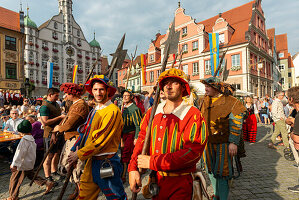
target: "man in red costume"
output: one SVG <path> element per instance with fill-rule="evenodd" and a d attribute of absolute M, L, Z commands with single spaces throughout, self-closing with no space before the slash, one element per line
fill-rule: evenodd
<path fill-rule="evenodd" d="M 196 164 L 201 157 L 206 144 L 206 126 L 203 117 L 198 109 L 184 102 L 182 97 L 186 96 L 190 94 L 190 89 L 186 76 L 183 71 L 173 68 L 162 73 L 159 78 L 159 88 L 164 91 L 167 100 L 158 105 L 151 128 L 150 150 L 149 155 L 140 155 L 143 147 L 146 130 L 148 126 L 150 115 L 152 109 L 149 109 L 142 121 L 138 139 L 129 165 L 129 179 L 130 187 L 133 192 L 140 192 L 141 180 L 138 168 L 149 169 L 156 171 L 156 178 L 159 189 L 159 194 L 153 197 L 153 199 L 192 199 L 192 193 L 193 179 L 190 172 L 195 172 L 196 168 Z"/>

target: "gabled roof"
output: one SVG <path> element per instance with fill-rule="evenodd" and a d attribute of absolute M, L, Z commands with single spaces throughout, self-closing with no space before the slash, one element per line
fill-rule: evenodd
<path fill-rule="evenodd" d="M 287 34 L 285 33 L 286 34 L 277 35 L 275 36 L 276 40 L 276 47 L 278 52 L 281 51 L 288 51 L 288 45 L 287 38 Z"/>
<path fill-rule="evenodd" d="M 221 14 L 221 17 L 235 30 L 227 46 L 235 45 L 237 44 L 241 44 L 247 42 L 245 35 L 246 31 L 248 31 L 250 20 L 251 22 L 252 12 L 252 8 L 255 1 L 251 1 L 251 2 L 245 4 L 227 11 Z M 205 27 L 205 31 L 209 33 L 213 33 L 213 25 L 214 27 L 216 21 L 219 17 L 219 15 L 217 15 L 213 17 L 203 21 L 196 23 L 199 24 L 203 24 Z M 208 51 L 209 49 L 209 44 L 206 49 L 203 51 Z"/>
<path fill-rule="evenodd" d="M 166 35 L 167 34 L 162 35 L 159 33 L 156 34 L 156 39 L 153 41 L 151 42 L 153 43 L 155 47 L 160 49 L 160 48 L 161 44 L 160 46 L 161 39 L 163 39 Z"/>
<path fill-rule="evenodd" d="M 47 20 L 47 21 L 40 25 L 38 28 L 40 30 L 46 27 L 48 24 L 50 20 Z"/>
<path fill-rule="evenodd" d="M 273 53 L 274 47 L 274 42 L 275 32 L 275 28 L 270 28 L 272 29 L 268 29 L 266 30 L 268 38 L 269 38 L 269 46 Z"/>
<path fill-rule="evenodd" d="M 12 30 L 20 32 L 20 17 L 19 13 L 12 11 L 2 7 L 0 7 L 0 27 L 6 28 Z"/>

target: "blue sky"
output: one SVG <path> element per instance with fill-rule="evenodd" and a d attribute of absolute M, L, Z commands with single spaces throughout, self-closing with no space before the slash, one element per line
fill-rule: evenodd
<path fill-rule="evenodd" d="M 129 53 L 133 52 L 137 44 L 138 46 L 138 53 L 142 53 L 146 52 L 151 40 L 155 38 L 155 33 L 159 32 L 164 35 L 169 24 L 172 20 L 176 9 L 178 5 L 178 1 L 170 0 L 79 0 L 73 0 L 73 14 L 76 20 L 83 30 L 85 36 L 88 41 L 93 40 L 93 31 L 96 30 L 96 38 L 104 51 L 103 54 L 108 55 L 114 51 L 123 33 L 126 33 L 125 49 L 126 47 Z M 299 51 L 299 26 L 298 15 L 299 1 L 295 0 L 286 0 L 282 1 L 274 0 L 263 0 L 262 5 L 266 19 L 266 29 L 274 27 L 276 30 L 276 35 L 286 33 L 288 34 L 288 44 L 289 52 L 293 55 Z M 181 0 L 181 6 L 186 9 L 185 13 L 193 17 L 198 22 L 214 16 L 220 13 L 249 2 L 249 0 Z M 29 16 L 38 26 L 58 13 L 58 0 L 22 0 L 23 10 L 26 10 L 27 4 L 29 7 Z M 20 10 L 20 0 L 2 0 L 0 6 L 16 11 Z"/>

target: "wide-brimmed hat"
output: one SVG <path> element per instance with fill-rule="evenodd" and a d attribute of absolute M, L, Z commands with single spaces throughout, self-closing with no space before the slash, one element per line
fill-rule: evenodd
<path fill-rule="evenodd" d="M 110 87 L 110 93 L 109 91 L 108 97 L 112 97 L 115 93 L 117 89 L 113 86 L 113 82 L 110 81 L 106 76 L 102 75 L 95 75 L 94 77 L 87 81 L 86 85 L 85 83 L 85 88 L 87 92 L 88 92 L 92 95 L 93 95 L 92 90 L 93 83 L 94 81 L 98 81 L 102 83 L 108 87 L 109 89 Z"/>
<path fill-rule="evenodd" d="M 80 96 L 83 94 L 83 88 L 77 84 L 73 83 L 64 83 L 60 86 L 60 90 L 64 92 L 64 93 Z"/>
<path fill-rule="evenodd" d="M 158 79 L 159 86 L 160 90 L 162 90 L 164 85 L 163 80 L 167 79 L 168 78 L 173 78 L 177 79 L 184 84 L 186 89 L 183 94 L 183 96 L 191 95 L 190 94 L 190 87 L 188 82 L 188 78 L 186 74 L 181 70 L 174 68 L 170 68 L 172 69 L 167 70 L 160 74 L 160 75 Z"/>
<path fill-rule="evenodd" d="M 200 82 L 206 85 L 210 85 L 208 86 L 212 87 L 222 94 L 227 95 L 232 95 L 234 93 L 235 89 L 233 86 L 227 83 L 222 82 L 219 78 L 215 77 L 208 77 L 210 78 L 200 80 Z"/>

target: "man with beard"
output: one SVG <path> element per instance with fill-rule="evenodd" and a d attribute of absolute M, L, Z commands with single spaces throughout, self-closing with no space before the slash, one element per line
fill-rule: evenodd
<path fill-rule="evenodd" d="M 123 104 L 124 104 L 122 116 L 124 121 L 124 127 L 122 131 L 121 154 L 121 161 L 123 165 L 122 181 L 125 182 L 126 180 L 127 167 L 132 155 L 134 147 L 134 138 L 137 140 L 140 129 L 140 123 L 142 118 L 142 114 L 141 111 L 136 105 L 133 101 L 134 96 L 133 96 L 132 92 L 128 90 L 125 90 L 122 92 L 123 96 Z"/>
<path fill-rule="evenodd" d="M 121 133 L 123 126 L 123 122 L 120 110 L 116 105 L 112 103 L 110 99 L 115 94 L 116 90 L 111 81 L 103 75 L 96 75 L 86 83 L 86 90 L 94 96 L 94 100 L 97 105 L 88 117 L 85 125 L 84 130 L 80 131 L 80 135 L 71 152 L 68 158 L 70 165 L 75 164 L 77 160 L 86 161 L 85 167 L 79 183 L 80 189 L 78 199 L 96 200 L 101 190 L 108 200 L 117 199 L 127 199 L 121 179 L 121 175 L 122 167 L 117 153 L 121 138 Z M 109 166 L 113 166 L 114 175 L 111 173 L 105 177 L 100 168 Z M 85 146 L 78 150 L 78 146 L 79 146 L 83 137 L 84 132 L 86 135 Z"/>
<path fill-rule="evenodd" d="M 77 129 L 80 125 L 84 123 L 87 117 L 88 113 L 88 105 L 84 100 L 80 98 L 83 93 L 83 88 L 78 85 L 74 83 L 64 83 L 60 86 L 60 90 L 64 92 L 66 96 L 66 100 L 73 102 L 70 107 L 67 115 L 65 119 L 58 125 L 54 128 L 53 132 L 58 133 L 64 135 L 65 143 L 64 150 L 61 155 L 59 166 L 59 170 L 62 174 L 66 174 L 69 165 L 67 161 L 68 156 L 79 135 Z M 75 190 L 73 194 L 69 196 L 69 199 L 74 199 L 77 197 L 79 190 L 78 186 L 83 164 L 81 161 L 77 165 L 75 170 L 73 170 L 73 181 L 76 186 Z"/>
<path fill-rule="evenodd" d="M 193 179 L 191 173 L 196 171 L 196 165 L 202 154 L 206 144 L 206 127 L 203 117 L 198 109 L 183 101 L 183 96 L 190 95 L 190 87 L 187 80 L 187 77 L 183 71 L 173 68 L 162 73 L 158 80 L 160 89 L 164 91 L 167 100 L 158 105 L 152 124 L 149 127 L 149 119 L 152 111 L 151 107 L 147 112 L 141 123 L 141 128 L 128 169 L 129 173 L 129 177 L 130 189 L 135 193 L 140 192 L 141 182 L 140 175 L 138 168 L 153 170 L 150 176 L 156 180 L 159 187 L 159 193 L 153 199 L 192 199 Z M 151 128 L 151 132 L 150 149 L 147 155 L 141 155 L 147 128 Z"/>
<path fill-rule="evenodd" d="M 208 137 L 207 145 L 205 151 L 205 159 L 208 171 L 208 174 L 214 189 L 214 195 L 213 200 L 219 199 L 224 200 L 228 199 L 229 189 L 228 180 L 233 177 L 232 170 L 233 157 L 237 155 L 237 151 L 240 140 L 241 131 L 242 131 L 243 118 L 245 115 L 247 110 L 239 100 L 232 96 L 234 89 L 231 85 L 220 81 L 217 77 L 211 77 L 201 81 L 205 86 L 206 95 L 200 104 L 200 109 L 207 123 Z"/>

